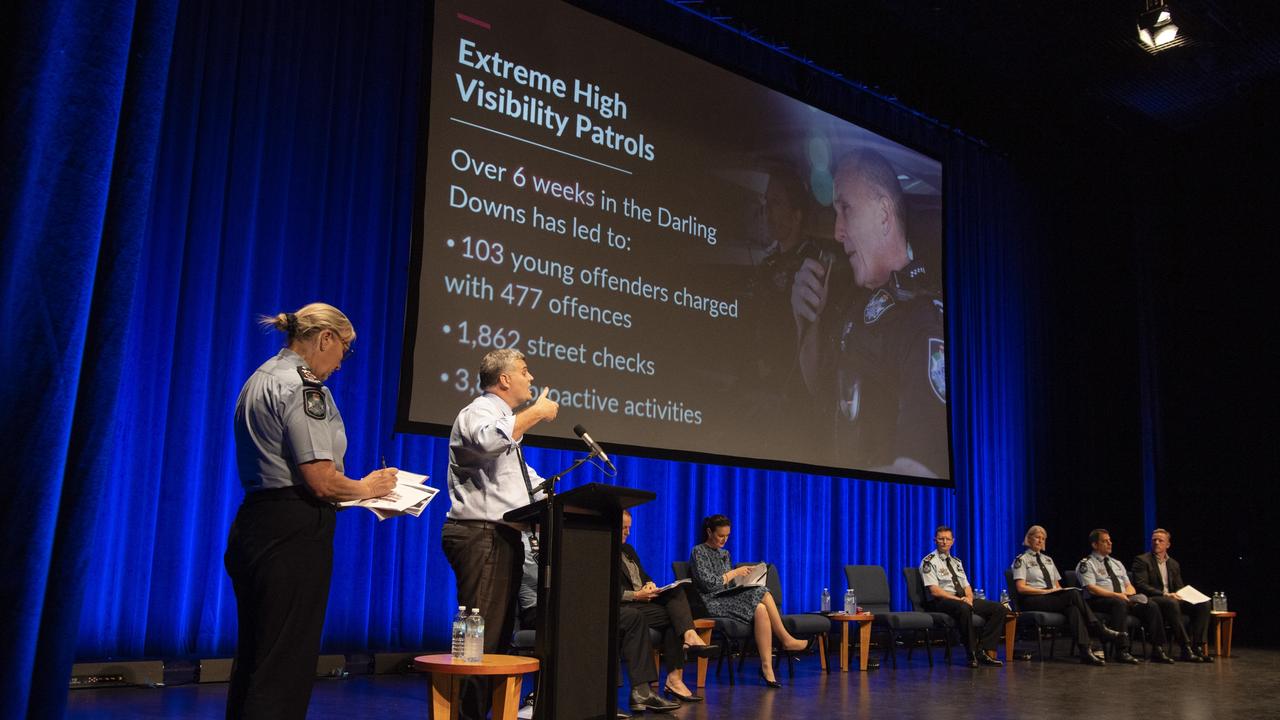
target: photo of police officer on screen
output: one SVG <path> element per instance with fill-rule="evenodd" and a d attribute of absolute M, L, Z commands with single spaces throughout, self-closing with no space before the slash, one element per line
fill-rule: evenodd
<path fill-rule="evenodd" d="M 914 258 L 907 231 L 905 198 L 896 170 L 880 152 L 864 147 L 842 156 L 834 168 L 835 236 L 852 271 L 855 289 L 834 287 L 830 258 L 806 258 L 795 276 L 790 300 L 798 332 L 798 362 L 805 386 L 819 405 L 819 411 L 834 416 L 835 462 L 867 469 L 919 477 L 948 476 L 944 312 L 940 283 L 922 261 Z M 856 290 L 858 302 L 832 302 Z"/>

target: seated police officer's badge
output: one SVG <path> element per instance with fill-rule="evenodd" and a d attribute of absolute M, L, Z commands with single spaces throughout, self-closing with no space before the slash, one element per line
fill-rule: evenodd
<path fill-rule="evenodd" d="M 327 405 L 323 390 L 309 387 L 303 390 L 304 409 L 307 415 L 315 419 L 322 420 L 327 417 Z"/>
<path fill-rule="evenodd" d="M 1088 560 L 1082 559 L 1077 567 L 1077 573 L 1082 576 L 1088 572 Z"/>
<path fill-rule="evenodd" d="M 1016 569 L 1021 567 L 1023 560 L 1021 555 L 1015 559 L 1013 566 Z"/>
<path fill-rule="evenodd" d="M 935 395 L 942 403 L 946 403 L 945 347 L 944 340 L 935 338 L 928 338 L 928 376 L 931 387 Z"/>
<path fill-rule="evenodd" d="M 874 293 L 865 306 L 863 316 L 864 324 L 870 324 L 874 323 L 891 307 L 895 304 L 894 300 L 888 291 L 882 288 Z"/>

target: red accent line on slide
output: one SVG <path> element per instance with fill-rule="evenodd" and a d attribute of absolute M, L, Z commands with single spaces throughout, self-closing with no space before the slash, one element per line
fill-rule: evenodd
<path fill-rule="evenodd" d="M 491 25 L 488 23 L 473 17 L 464 14 L 460 12 L 456 13 L 458 19 L 481 27 L 487 30 L 491 30 Z"/>

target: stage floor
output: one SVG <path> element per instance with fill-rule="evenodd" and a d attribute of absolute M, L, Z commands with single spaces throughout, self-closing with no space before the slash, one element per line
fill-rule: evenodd
<path fill-rule="evenodd" d="M 1049 661 L 1017 661 L 1003 668 L 971 670 L 961 665 L 943 666 L 938 651 L 932 670 L 918 651 L 909 664 L 900 653 L 898 670 L 885 668 L 865 673 L 822 673 L 812 654 L 798 663 L 793 681 L 782 671 L 783 688 L 770 691 L 756 680 L 756 665 L 750 657 L 737 687 L 709 678 L 705 702 L 684 706 L 670 716 L 687 719 L 732 718 L 737 720 L 830 717 L 855 718 L 980 718 L 990 720 L 1035 717 L 1081 717 L 1082 708 L 1105 708 L 1107 718 L 1146 717 L 1201 719 L 1280 717 L 1280 650 L 1236 647 L 1236 656 L 1210 665 L 1189 664 L 1088 667 L 1060 657 Z M 87 689 L 70 691 L 67 717 L 77 720 L 222 719 L 227 684 L 192 685 L 172 687 Z M 428 718 L 426 677 L 410 675 L 366 675 L 337 680 L 317 680 L 311 703 L 308 720 L 349 720 L 367 717 Z M 685 675 L 692 682 L 692 665 Z"/>

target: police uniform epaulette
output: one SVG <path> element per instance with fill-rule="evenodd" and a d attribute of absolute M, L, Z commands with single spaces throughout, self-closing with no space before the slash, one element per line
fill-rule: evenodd
<path fill-rule="evenodd" d="M 900 270 L 892 271 L 888 285 L 897 301 L 903 302 L 913 299 L 919 295 L 937 295 L 928 282 L 929 277 L 927 269 L 922 263 L 913 262 Z"/>
<path fill-rule="evenodd" d="M 322 387 L 323 385 L 319 378 L 315 375 L 311 369 L 304 365 L 298 365 L 297 369 L 302 381 L 305 386 L 318 387 Z"/>

